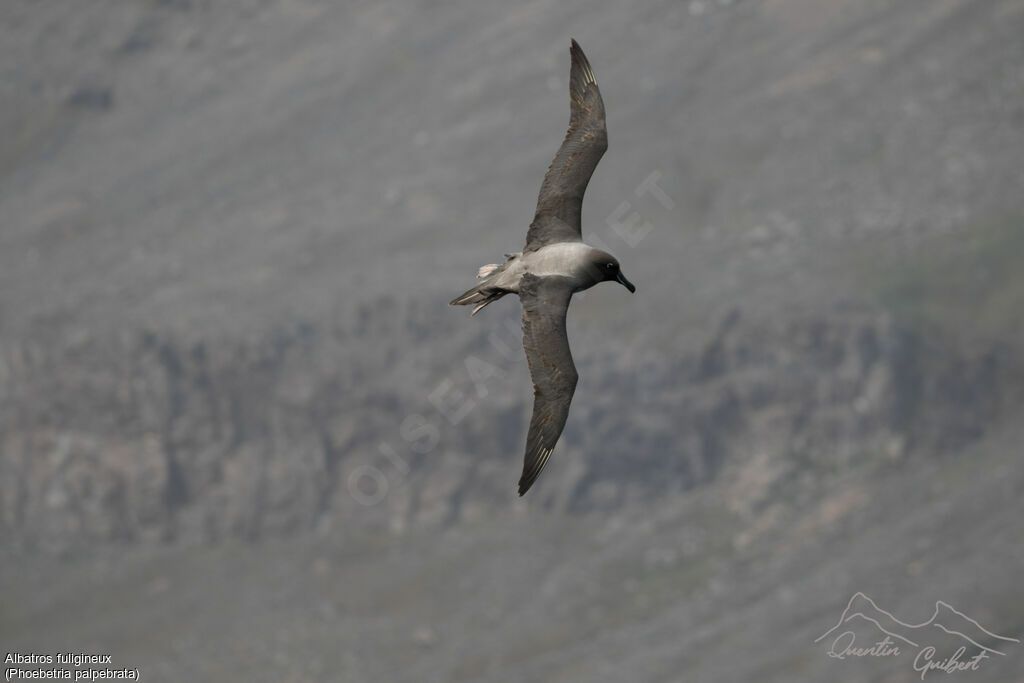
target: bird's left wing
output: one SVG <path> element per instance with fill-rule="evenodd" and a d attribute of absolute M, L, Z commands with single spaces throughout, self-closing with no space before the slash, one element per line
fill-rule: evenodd
<path fill-rule="evenodd" d="M 534 406 L 527 439 L 523 471 L 519 484 L 519 496 L 523 495 L 531 486 L 545 465 L 565 425 L 578 377 L 571 354 L 566 331 L 566 315 L 572 292 L 572 284 L 568 278 L 557 276 L 540 277 L 527 273 L 520 280 L 519 293 L 523 308 L 523 343 L 534 387 Z"/>
<path fill-rule="evenodd" d="M 590 179 L 608 144 L 604 104 L 589 62 L 577 42 L 572 39 L 571 46 L 570 94 L 571 112 L 569 128 L 561 145 L 544 178 L 539 194 L 535 218 L 528 231 L 525 251 L 534 251 L 548 244 L 581 240 L 581 212 L 583 197 Z"/>

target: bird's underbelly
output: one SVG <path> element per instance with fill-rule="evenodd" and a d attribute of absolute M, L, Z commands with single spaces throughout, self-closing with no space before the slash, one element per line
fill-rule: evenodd
<path fill-rule="evenodd" d="M 526 272 L 540 277 L 549 276 L 561 276 L 573 279 L 579 279 L 588 262 L 587 254 L 594 249 L 581 242 L 571 242 L 545 246 L 534 252 L 530 252 L 514 260 L 502 275 L 500 285 L 514 292 L 519 292 L 519 281 Z"/>

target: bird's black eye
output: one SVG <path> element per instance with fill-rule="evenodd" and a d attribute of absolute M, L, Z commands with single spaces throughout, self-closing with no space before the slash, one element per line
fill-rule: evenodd
<path fill-rule="evenodd" d="M 616 264 L 612 262 L 610 262 L 606 264 L 606 269 L 610 271 L 611 271 L 615 270 L 616 266 Z"/>

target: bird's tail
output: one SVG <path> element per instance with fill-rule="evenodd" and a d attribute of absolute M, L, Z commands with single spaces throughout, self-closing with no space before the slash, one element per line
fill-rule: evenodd
<path fill-rule="evenodd" d="M 471 289 L 449 302 L 449 305 L 455 306 L 460 305 L 476 305 L 471 315 L 474 315 L 489 304 L 499 299 L 509 292 L 505 290 L 499 289 L 490 286 L 485 282 Z"/>
<path fill-rule="evenodd" d="M 485 281 L 450 301 L 448 305 L 476 305 L 471 315 L 475 315 L 483 308 L 507 294 L 508 290 L 494 287 L 491 283 L 495 276 L 505 270 L 509 262 L 521 255 L 521 253 L 505 254 L 507 260 L 505 264 L 488 264 L 478 269 L 477 277 Z"/>

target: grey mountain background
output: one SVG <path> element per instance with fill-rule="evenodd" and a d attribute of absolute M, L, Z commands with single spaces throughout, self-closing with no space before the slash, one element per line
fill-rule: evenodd
<path fill-rule="evenodd" d="M 918 681 L 906 663 L 831 660 L 813 639 L 833 625 L 857 590 L 908 622 L 922 622 L 943 599 L 996 633 L 1019 638 L 1024 630 L 1024 468 L 1019 454 L 1024 438 L 1024 3 L 1016 0 L 695 0 L 691 2 L 327 2 L 323 0 L 98 0 L 84 4 L 10 0 L 0 8 L 0 634 L 6 652 L 102 651 L 150 680 L 353 681 Z M 584 234 L 615 252 L 639 293 L 599 286 L 574 300 L 568 324 L 581 383 L 561 445 L 532 492 L 515 496 L 531 396 L 513 299 L 473 317 L 444 303 L 473 284 L 476 268 L 521 247 L 543 173 L 566 131 L 570 35 L 586 49 L 606 99 L 610 147 L 586 193 Z M 969 680 L 1024 681 L 1024 648 L 1010 646 Z"/>

